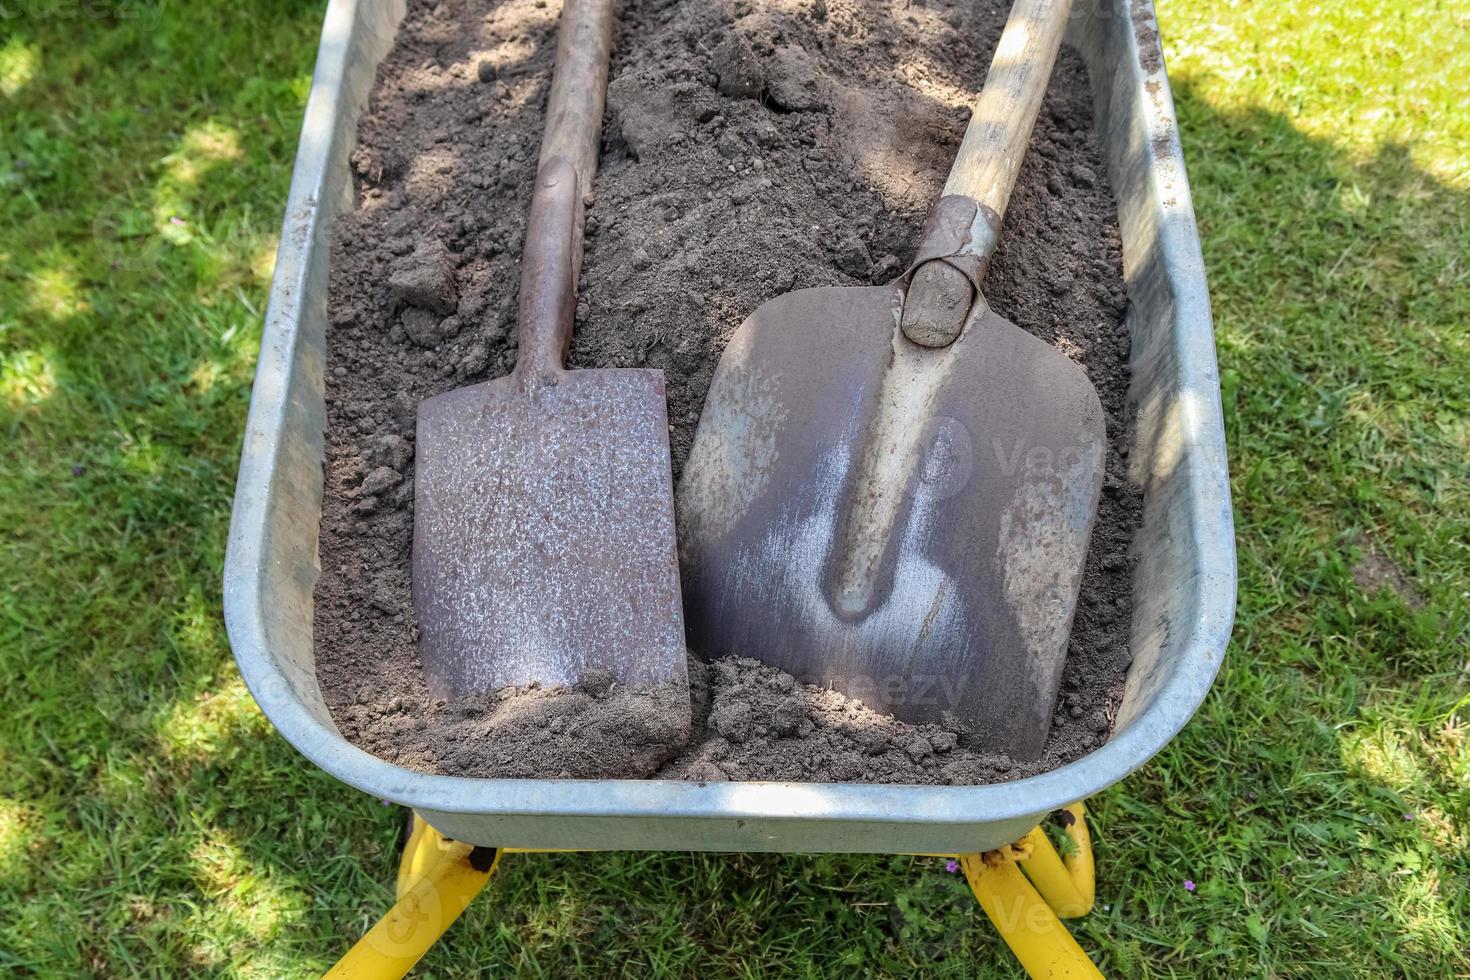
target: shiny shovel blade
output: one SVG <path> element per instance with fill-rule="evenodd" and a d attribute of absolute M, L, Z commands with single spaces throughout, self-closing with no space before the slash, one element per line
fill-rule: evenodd
<path fill-rule="evenodd" d="M 412 589 L 421 634 L 420 653 L 430 693 L 439 698 L 530 683 L 571 685 L 590 669 L 602 669 L 627 686 L 688 678 L 674 528 L 663 372 L 619 369 L 559 372 L 549 383 L 512 376 L 438 395 L 420 404 L 417 425 Z"/>
<path fill-rule="evenodd" d="M 896 328 L 903 295 L 897 286 L 804 289 L 764 303 L 739 328 L 720 361 L 678 491 L 679 539 L 690 646 L 703 656 L 750 655 L 914 723 L 960 724 L 986 746 L 1025 761 L 1039 756 L 1048 733 L 1103 474 L 1105 436 L 1102 406 L 1081 369 L 1063 354 L 988 310 L 972 319 L 957 342 L 938 352 L 913 345 Z"/>

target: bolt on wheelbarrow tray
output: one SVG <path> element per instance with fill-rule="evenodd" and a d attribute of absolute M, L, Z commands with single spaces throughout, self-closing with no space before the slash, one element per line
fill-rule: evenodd
<path fill-rule="evenodd" d="M 1218 377 L 1202 258 L 1151 1 L 1089 3 L 1074 13 L 1066 37 L 1087 63 L 1110 181 L 1117 195 L 1132 344 L 1130 396 L 1138 404 L 1132 475 L 1144 487 L 1144 519 L 1135 541 L 1132 661 L 1113 736 L 1103 747 L 1050 773 L 987 786 L 907 786 L 840 783 L 702 783 L 656 780 L 473 779 L 419 773 L 376 758 L 345 741 L 330 718 L 315 676 L 312 616 L 323 486 L 325 332 L 331 219 L 352 205 L 349 163 L 356 123 L 405 10 L 403 0 L 330 0 L 287 207 L 243 448 L 225 568 L 225 612 L 231 644 L 246 684 L 277 729 L 311 761 L 351 786 L 417 810 L 440 831 L 466 843 L 517 847 L 951 853 L 991 849 L 1021 837 L 1049 811 L 1096 793 L 1145 763 L 1181 729 L 1205 697 L 1222 659 L 1235 611 L 1235 556 Z"/>

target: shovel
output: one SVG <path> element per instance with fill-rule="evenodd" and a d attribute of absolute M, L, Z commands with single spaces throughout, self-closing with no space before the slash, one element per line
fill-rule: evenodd
<path fill-rule="evenodd" d="M 418 406 L 412 592 L 419 625 L 421 659 L 430 695 L 445 698 L 512 685 L 570 685 L 595 669 L 630 687 L 688 680 L 676 550 L 664 377 L 660 370 L 566 370 L 583 246 L 584 201 L 595 173 L 611 42 L 612 0 L 567 0 L 563 10 L 553 82 L 524 245 L 519 300 L 519 356 L 512 375 L 426 399 Z"/>
<path fill-rule="evenodd" d="M 1103 474 L 1105 419 L 1096 392 L 1076 363 L 989 309 L 980 288 L 1068 17 L 1069 0 L 1020 0 L 1014 5 L 942 197 L 932 209 L 912 267 L 887 286 L 804 289 L 759 306 L 735 333 L 717 368 L 678 491 L 679 537 L 690 644 L 701 655 L 751 655 L 910 722 L 955 725 L 971 733 L 973 744 L 1025 761 L 1041 754 L 1049 728 Z"/>

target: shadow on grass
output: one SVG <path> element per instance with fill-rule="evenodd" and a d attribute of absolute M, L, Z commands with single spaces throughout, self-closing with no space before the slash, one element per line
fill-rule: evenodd
<path fill-rule="evenodd" d="M 1177 80 L 1175 87 L 1216 315 L 1240 548 L 1240 602 L 1235 635 L 1216 689 L 1194 722 L 1153 764 L 1099 800 L 1101 900 L 1112 907 L 1081 928 L 1106 947 L 1118 973 L 1399 973 L 1437 976 L 1465 970 L 1470 802 L 1464 763 L 1470 743 L 1463 715 L 1467 686 L 1466 606 L 1466 428 L 1470 386 L 1462 366 L 1469 309 L 1461 268 L 1470 208 L 1463 192 L 1415 168 L 1404 146 L 1386 146 L 1370 159 L 1355 160 L 1269 112 L 1219 113 Z M 1369 552 L 1393 564 L 1412 589 L 1377 586 L 1360 571 Z"/>
<path fill-rule="evenodd" d="M 321 5 L 270 0 L 132 18 L 98 5 L 33 5 L 6 21 L 7 47 L 25 45 L 28 77 L 5 91 L 0 169 L 0 420 L 0 555 L 11 583 L 0 594 L 0 891 L 13 911 L 0 928 L 0 964 L 54 975 L 148 973 L 255 962 L 267 974 L 298 969 L 280 940 L 321 895 L 361 892 L 359 865 L 341 853 L 373 854 L 378 827 L 392 823 L 378 807 L 310 769 L 270 731 L 238 683 L 220 624 L 219 570 L 266 281 L 257 265 L 279 226 Z M 345 852 L 318 846 L 332 832 Z"/>

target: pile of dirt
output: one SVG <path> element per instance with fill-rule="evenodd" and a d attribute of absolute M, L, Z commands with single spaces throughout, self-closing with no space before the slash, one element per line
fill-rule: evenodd
<path fill-rule="evenodd" d="M 359 688 L 359 703 L 333 710 L 342 731 L 353 730 L 356 744 L 383 757 L 421 771 L 512 777 L 598 778 L 613 775 L 648 775 L 690 742 L 689 689 L 682 681 L 632 690 L 615 684 L 610 675 L 590 670 L 574 688 L 513 688 L 427 704 L 425 695 L 396 697 L 386 703 L 369 688 Z"/>
<path fill-rule="evenodd" d="M 395 48 L 382 65 L 352 159 L 358 206 L 335 225 L 327 345 L 327 466 L 315 618 L 318 679 L 343 735 L 387 759 L 425 771 L 484 776 L 622 776 L 979 783 L 1044 771 L 1082 755 L 1106 739 L 1130 660 L 1130 543 L 1141 516 L 1140 492 L 1126 481 L 1128 342 L 1116 212 L 1093 126 L 1085 69 L 1074 52 L 1063 50 L 1008 211 L 985 293 L 997 311 L 1079 361 L 1098 390 L 1108 417 L 1107 477 L 1050 739 L 1042 760 L 1022 766 L 970 749 L 964 733 L 906 725 L 748 659 L 690 664 L 695 726 L 689 735 L 660 708 L 682 691 L 625 691 L 598 678 L 572 691 L 508 691 L 447 703 L 430 701 L 419 668 L 409 587 L 415 406 L 423 397 L 506 373 L 515 361 L 518 258 L 540 138 L 559 11 L 542 0 L 412 2 Z M 591 202 L 571 366 L 656 367 L 666 371 L 675 477 L 683 465 L 716 360 L 733 330 L 759 303 L 797 287 L 887 283 L 909 262 L 927 208 L 938 195 L 1007 12 L 1006 7 L 934 1 L 902 7 L 859 0 L 634 0 L 620 7 L 601 167 Z"/>

